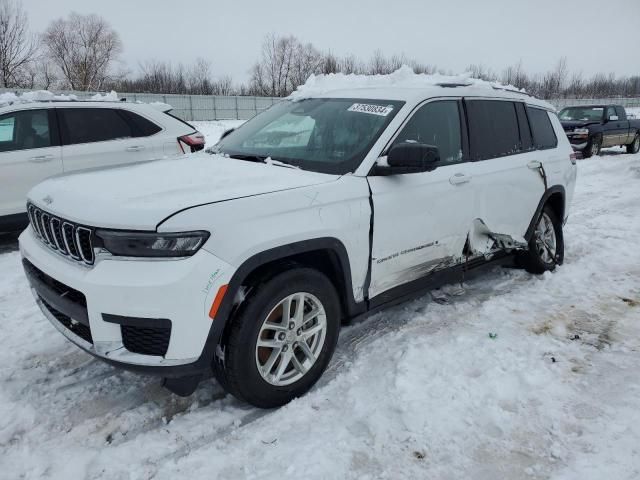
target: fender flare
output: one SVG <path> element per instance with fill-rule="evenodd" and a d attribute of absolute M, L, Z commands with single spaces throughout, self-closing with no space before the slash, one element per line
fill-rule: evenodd
<path fill-rule="evenodd" d="M 566 210 L 566 192 L 564 187 L 560 185 L 555 185 L 550 187 L 545 191 L 540 200 L 534 215 L 533 216 L 524 237 L 527 242 L 531 239 L 535 229 L 536 223 L 541 214 L 544 207 L 551 196 L 555 194 L 561 194 L 563 203 L 562 208 L 562 216 L 561 221 L 564 221 L 564 214 Z"/>
<path fill-rule="evenodd" d="M 349 318 L 365 310 L 365 302 L 356 302 L 353 293 L 351 269 L 347 249 L 341 241 L 332 237 L 322 237 L 295 242 L 280 246 L 257 253 L 245 260 L 235 272 L 228 284 L 227 290 L 210 329 L 200 361 L 212 361 L 218 344 L 222 338 L 225 328 L 232 316 L 236 295 L 248 276 L 258 268 L 274 261 L 281 260 L 297 255 L 317 251 L 328 251 L 334 254 L 339 266 L 343 272 L 342 285 L 336 285 L 339 296 L 345 300 L 345 313 Z"/>

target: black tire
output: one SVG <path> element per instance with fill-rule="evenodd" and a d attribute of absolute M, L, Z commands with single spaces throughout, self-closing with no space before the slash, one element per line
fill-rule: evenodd
<path fill-rule="evenodd" d="M 640 150 L 640 133 L 636 133 L 634 140 L 631 144 L 626 145 L 626 149 L 628 154 L 637 154 Z"/>
<path fill-rule="evenodd" d="M 276 275 L 256 286 L 242 304 L 232 319 L 226 339 L 221 347 L 224 354 L 224 363 L 218 359 L 214 360 L 214 373 L 225 389 L 239 399 L 261 408 L 271 408 L 283 405 L 307 392 L 322 375 L 332 356 L 337 343 L 341 319 L 340 300 L 333 285 L 326 276 L 314 269 L 299 267 Z M 285 386 L 276 386 L 266 381 L 258 370 L 256 346 L 262 325 L 274 308 L 287 296 L 301 292 L 311 294 L 319 300 L 326 313 L 326 331 L 323 344 L 313 364 L 303 376 L 295 382 Z"/>
<path fill-rule="evenodd" d="M 539 274 L 549 271 L 553 271 L 557 265 L 562 265 L 564 258 L 564 244 L 562 223 L 553 210 L 547 204 L 543 209 L 536 220 L 536 227 L 529 242 L 527 251 L 521 252 L 519 260 L 521 265 L 530 273 Z M 545 215 L 551 222 L 555 236 L 555 253 L 550 261 L 545 261 L 544 256 L 543 249 L 539 247 L 537 232 L 537 228 Z"/>
<path fill-rule="evenodd" d="M 589 158 L 593 156 L 598 156 L 602 147 L 602 139 L 598 136 L 594 136 L 590 138 L 590 139 L 586 147 L 583 151 L 583 158 Z"/>

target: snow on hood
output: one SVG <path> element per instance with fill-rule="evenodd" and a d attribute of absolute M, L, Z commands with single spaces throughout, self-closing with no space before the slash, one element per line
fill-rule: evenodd
<path fill-rule="evenodd" d="M 170 159 L 114 168 L 88 170 L 50 178 L 32 189 L 28 197 L 31 201 L 47 211 L 66 219 L 91 226 L 147 230 L 154 229 L 168 216 L 180 210 L 199 205 L 258 195 L 333 181 L 337 176 L 260 163 L 244 161 L 206 153 L 200 153 L 176 159 Z"/>
<path fill-rule="evenodd" d="M 470 72 L 458 75 L 416 74 L 408 65 L 404 65 L 393 73 L 382 75 L 368 75 L 336 73 L 317 75 L 311 75 L 305 84 L 298 87 L 299 88 L 288 97 L 293 100 L 300 100 L 325 94 L 334 90 L 343 90 L 357 88 L 376 88 L 395 87 L 416 88 L 437 86 L 441 84 L 459 84 L 467 86 L 485 87 L 489 89 L 496 87 L 519 92 L 526 92 L 510 85 L 503 85 L 496 82 L 489 82 L 472 77 Z"/>

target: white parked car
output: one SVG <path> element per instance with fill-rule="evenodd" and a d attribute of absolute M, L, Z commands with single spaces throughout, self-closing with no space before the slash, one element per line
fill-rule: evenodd
<path fill-rule="evenodd" d="M 50 101 L 42 102 L 17 103 L 0 108 L 0 176 L 2 183 L 0 190 L 0 232 L 16 230 L 27 225 L 26 206 L 27 191 L 45 179 L 54 175 L 85 169 L 135 163 L 180 155 L 204 148 L 204 137 L 192 126 L 169 113 L 171 106 L 164 104 L 153 105 L 123 102 L 88 101 Z"/>
<path fill-rule="evenodd" d="M 552 270 L 564 260 L 563 228 L 576 182 L 575 156 L 551 105 L 520 93 L 486 87 L 451 85 L 418 88 L 384 87 L 327 91 L 278 103 L 223 138 L 214 148 L 192 157 L 189 163 L 162 161 L 120 169 L 83 173 L 47 180 L 29 192 L 30 227 L 20 236 L 20 253 L 37 302 L 48 319 L 67 338 L 92 355 L 119 367 L 159 374 L 172 391 L 187 396 L 211 370 L 234 396 L 260 407 L 279 406 L 307 391 L 320 377 L 332 356 L 342 322 L 379 310 L 442 283 L 457 281 L 480 267 L 514 261 L 534 273 Z"/>

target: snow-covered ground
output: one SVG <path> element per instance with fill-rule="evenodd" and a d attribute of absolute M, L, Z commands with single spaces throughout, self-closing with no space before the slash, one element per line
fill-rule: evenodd
<path fill-rule="evenodd" d="M 30 295 L 14 245 L 6 239 L 0 259 L 0 478 L 211 479 L 271 478 L 340 479 L 412 478 L 494 480 L 498 479 L 631 480 L 640 477 L 640 157 L 606 151 L 601 157 L 580 161 L 578 185 L 566 232 L 566 263 L 554 273 L 534 277 L 520 270 L 498 269 L 459 286 L 451 286 L 376 315 L 363 322 L 343 329 L 336 355 L 322 381 L 308 395 L 274 411 L 257 410 L 226 396 L 213 380 L 205 381 L 191 398 L 179 398 L 162 389 L 156 379 L 119 371 L 88 356 L 64 340 L 39 312 Z M 218 126 L 198 126 L 213 137 Z"/>
<path fill-rule="evenodd" d="M 216 121 L 197 121 L 189 122 L 203 134 L 205 135 L 206 147 L 209 147 L 216 143 L 222 134 L 227 130 L 232 128 L 236 128 L 244 123 L 244 120 L 220 120 Z"/>

